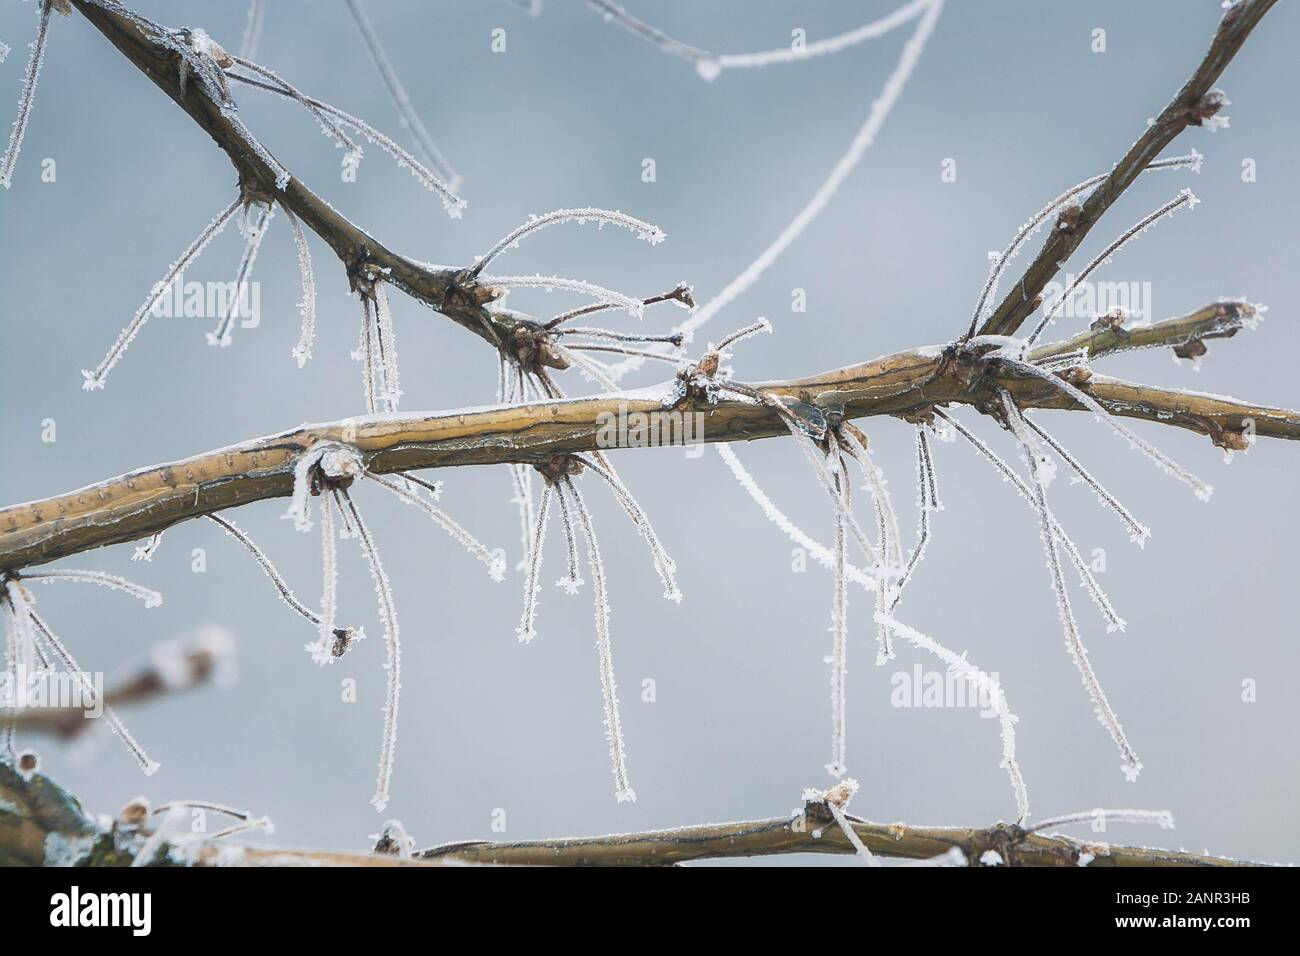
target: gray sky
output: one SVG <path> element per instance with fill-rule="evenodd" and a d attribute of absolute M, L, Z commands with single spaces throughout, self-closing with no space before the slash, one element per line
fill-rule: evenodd
<path fill-rule="evenodd" d="M 405 647 L 401 729 L 390 810 L 422 843 L 489 837 L 502 809 L 509 839 L 637 829 L 786 813 L 806 786 L 828 786 L 830 577 L 813 563 L 799 574 L 791 546 L 733 481 L 715 452 L 623 451 L 615 459 L 677 562 L 686 601 L 666 603 L 640 541 L 602 487 L 584 482 L 609 566 L 615 651 L 635 805 L 615 805 L 603 735 L 589 589 L 572 598 L 548 584 L 564 572 L 559 522 L 552 525 L 536 643 L 516 643 L 522 574 L 496 585 L 442 531 L 370 488 L 358 494 L 393 579 Z M 1040 417 L 1154 532 L 1140 551 L 1082 485 L 1054 484 L 1055 511 L 1086 555 L 1102 549 L 1102 582 L 1130 627 L 1106 635 L 1081 590 L 1071 590 L 1094 665 L 1146 769 L 1129 785 L 1064 649 L 1033 514 L 964 443 L 935 448 L 944 512 L 899 616 L 998 676 L 1019 720 L 1019 753 L 1035 816 L 1114 805 L 1172 809 L 1179 830 L 1112 830 L 1108 838 L 1292 862 L 1300 855 L 1295 623 L 1296 447 L 1269 442 L 1231 464 L 1202 437 L 1143 425 L 1140 432 L 1217 487 L 1205 506 L 1085 415 Z M 613 229 L 552 228 L 501 259 L 500 272 L 558 272 L 645 295 L 688 280 L 705 301 L 750 262 L 807 201 L 857 131 L 912 27 L 816 62 L 725 72 L 714 83 L 570 0 L 549 0 L 535 20 L 505 2 L 369 0 L 370 15 L 429 130 L 464 179 L 465 219 L 449 221 L 433 198 L 372 146 L 354 184 L 340 181 L 339 154 L 305 114 L 249 90 L 236 90 L 244 119 L 293 172 L 388 245 L 423 261 L 465 264 L 529 214 L 582 204 L 621 209 L 661 225 L 669 240 L 653 248 Z M 172 259 L 234 194 L 233 170 L 217 148 L 83 20 L 55 22 L 33 119 L 0 225 L 0 263 L 9 304 L 2 372 L 0 501 L 24 501 L 264 433 L 359 413 L 358 308 L 329 249 L 313 239 L 321 312 L 314 359 L 297 370 L 299 276 L 287 222 L 277 216 L 257 264 L 263 321 L 220 351 L 204 344 L 212 319 L 157 319 L 145 329 L 101 392 L 82 393 L 79 370 L 93 366 Z M 1198 63 L 1221 12 L 1218 2 L 952 2 L 877 142 L 818 219 L 760 281 L 707 326 L 696 346 L 765 314 L 777 329 L 737 350 L 737 375 L 750 379 L 797 376 L 952 337 L 964 328 L 986 272 L 986 251 L 1004 246 L 1021 222 L 1068 185 L 1109 168 Z M 48 770 L 98 811 L 113 812 L 131 796 L 202 797 L 269 813 L 284 844 L 364 849 L 381 821 L 369 805 L 381 726 L 381 632 L 365 567 L 351 542 L 342 542 L 342 613 L 373 636 L 332 669 L 316 669 L 302 649 L 312 630 L 284 608 L 248 557 L 213 525 L 195 522 L 170 530 L 152 564 L 131 564 L 128 545 L 65 562 L 124 573 L 166 594 L 155 611 L 103 590 L 59 584 L 37 592 L 43 613 L 90 669 L 120 673 L 156 642 L 214 623 L 238 636 L 240 681 L 123 714 L 163 769 L 147 781 L 105 732 L 70 747 L 40 743 Z M 1224 76 L 1231 128 L 1184 133 L 1169 152 L 1202 151 L 1205 170 L 1145 176 L 1088 239 L 1075 270 L 1121 230 L 1189 184 L 1203 201 L 1135 242 L 1100 277 L 1138 284 L 1156 320 L 1238 294 L 1274 307 L 1258 330 L 1213 343 L 1199 373 L 1162 350 L 1106 361 L 1105 373 L 1296 407 L 1289 305 L 1298 299 L 1290 94 L 1300 77 L 1293 51 L 1300 10 L 1279 4 Z M 1015 815 L 994 722 L 969 709 L 892 707 L 893 676 L 938 663 L 908 648 L 877 669 L 869 603 L 859 590 L 850 605 L 849 772 L 863 784 L 853 810 L 872 819 L 979 826 Z M 258 58 L 298 86 L 407 141 L 342 2 L 274 0 Z M 796 27 L 815 40 L 889 11 L 894 2 L 628 2 L 632 9 L 690 44 L 731 52 L 782 47 Z M 491 402 L 497 366 L 481 341 L 414 302 L 394 298 L 407 411 Z M 504 467 L 444 472 L 443 506 L 483 541 L 518 558 L 517 520 Z M 830 515 L 802 458 L 788 442 L 762 442 L 737 451 L 768 492 L 811 535 L 830 538 Z M 320 597 L 319 536 L 295 534 L 278 500 L 234 513 L 310 604 Z M 911 428 L 896 420 L 864 422 L 910 539 L 914 521 Z M 140 12 L 238 46 L 244 3 L 138 1 Z M 15 50 L 0 68 L 3 96 L 16 101 L 34 5 L 5 4 L 0 34 Z M 241 250 L 233 228 L 212 245 L 189 278 L 229 281 Z M 520 291 L 510 304 L 546 315 L 576 300 Z M 1014 449 L 992 422 L 958 414 L 1006 456 Z M 670 306 L 644 320 L 665 327 L 682 316 Z M 358 681 L 359 702 L 339 702 L 344 678 Z M 791 312 L 793 289 L 806 291 L 807 312 Z M 57 442 L 41 441 L 43 420 L 57 422 Z M 56 181 L 41 182 L 43 159 L 56 161 Z M 506 52 L 491 52 L 493 30 L 505 30 Z"/>

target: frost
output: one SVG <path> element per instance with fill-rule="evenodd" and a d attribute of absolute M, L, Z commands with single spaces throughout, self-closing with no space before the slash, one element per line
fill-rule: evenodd
<path fill-rule="evenodd" d="M 654 225 L 616 210 L 612 211 L 593 207 L 559 209 L 540 216 L 533 216 L 501 239 L 484 255 L 479 259 L 470 271 L 470 276 L 477 277 L 486 266 L 506 250 L 518 247 L 521 240 L 551 225 L 570 223 L 583 224 L 594 221 L 599 228 L 607 224 L 618 226 L 634 232 L 637 237 L 653 245 L 663 241 L 666 237 L 663 231 Z"/>
<path fill-rule="evenodd" d="M 195 261 L 206 247 L 225 227 L 240 208 L 243 202 L 242 197 L 233 202 L 210 222 L 193 242 L 169 268 L 161 280 L 153 286 L 153 290 L 127 326 L 120 334 L 102 361 L 93 371 L 83 370 L 83 388 L 87 390 L 103 389 L 109 371 L 115 366 L 148 319 L 154 306 L 182 272 Z"/>
<path fill-rule="evenodd" d="M 382 396 L 384 411 L 396 411 L 401 394 L 395 337 L 390 306 L 386 291 L 382 283 L 376 282 L 374 288 L 374 302 L 376 325 L 375 345 L 380 359 L 383 379 Z"/>
<path fill-rule="evenodd" d="M 1095 809 L 1087 811 L 1058 816 L 1042 820 L 1025 829 L 1027 833 L 1038 832 L 1055 827 L 1086 823 L 1101 831 L 1111 823 L 1132 824 L 1148 824 L 1157 825 L 1165 829 L 1175 829 L 1173 814 L 1167 810 L 1156 811 L 1136 809 Z"/>
<path fill-rule="evenodd" d="M 836 513 L 834 588 L 831 631 L 833 637 L 831 662 L 832 754 L 831 762 L 826 765 L 827 772 L 835 777 L 842 777 L 847 770 L 846 731 L 847 618 L 847 602 L 845 576 L 847 533 L 843 514 Z"/>
<path fill-rule="evenodd" d="M 335 117 L 319 104 L 284 80 L 272 71 L 252 61 L 249 57 L 242 54 L 234 60 L 240 66 L 260 76 L 279 88 L 278 92 L 295 100 L 317 120 L 323 133 L 334 139 L 338 147 L 343 148 L 352 162 L 359 162 L 363 154 L 361 147 L 349 137 Z"/>
<path fill-rule="evenodd" d="M 30 45 L 30 52 L 18 105 L 18 111 L 5 154 L 0 159 L 0 185 L 7 189 L 11 187 L 13 173 L 30 118 L 36 90 L 47 44 L 52 4 L 43 0 L 38 3 L 38 28 L 36 38 Z M 6 56 L 10 48 L 5 45 L 4 50 Z"/>
<path fill-rule="evenodd" d="M 995 850 L 990 849 L 983 852 L 979 859 L 980 864 L 984 866 L 999 866 L 1004 865 L 1004 861 L 1001 855 Z"/>
<path fill-rule="evenodd" d="M 565 577 L 557 580 L 556 585 L 564 589 L 567 594 L 576 595 L 583 581 L 580 576 L 578 550 L 573 519 L 568 502 L 563 493 L 559 493 L 557 497 L 561 513 L 566 545 L 567 572 Z"/>

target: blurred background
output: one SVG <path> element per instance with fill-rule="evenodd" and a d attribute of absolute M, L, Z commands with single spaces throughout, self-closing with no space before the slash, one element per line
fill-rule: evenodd
<path fill-rule="evenodd" d="M 272 816 L 281 844 L 366 850 L 385 816 L 400 818 L 422 846 L 450 840 L 591 834 L 786 814 L 807 786 L 829 786 L 829 575 L 810 560 L 806 569 L 711 450 L 695 458 L 676 448 L 619 452 L 615 459 L 678 565 L 685 602 L 665 603 L 642 544 L 602 486 L 584 482 L 607 559 L 633 804 L 615 804 L 603 731 L 589 587 L 574 598 L 549 585 L 564 572 L 559 522 L 552 524 L 536 642 L 516 643 L 522 586 L 517 520 L 505 467 L 443 472 L 445 509 L 489 546 L 507 548 L 512 572 L 498 585 L 441 530 L 375 489 L 357 494 L 393 579 L 404 639 L 404 689 L 392 806 L 380 817 L 370 806 L 381 727 L 383 648 L 365 563 L 349 541 L 342 544 L 341 616 L 372 636 L 330 669 L 315 668 L 302 648 L 314 632 L 284 607 L 247 554 L 208 521 L 175 526 L 147 565 L 119 545 L 63 562 L 126 574 L 166 595 L 156 611 L 101 589 L 56 585 L 37 591 L 42 612 L 89 669 L 125 675 L 153 644 L 216 624 L 237 636 L 239 679 L 122 714 L 163 769 L 148 780 L 104 729 L 68 746 L 36 739 L 48 772 L 96 811 L 114 812 L 131 797 L 212 799 Z M 1154 531 L 1140 551 L 1085 486 L 1057 481 L 1053 503 L 1130 627 L 1106 635 L 1082 590 L 1072 591 L 1093 663 L 1146 769 L 1129 785 L 1064 649 L 1033 513 L 965 443 L 935 446 L 943 513 L 899 617 L 998 675 L 1019 721 L 1019 753 L 1035 816 L 1112 806 L 1171 809 L 1179 829 L 1123 828 L 1106 838 L 1293 863 L 1300 855 L 1295 538 L 1298 447 L 1265 442 L 1227 467 L 1208 439 L 1173 429 L 1138 429 L 1217 488 L 1207 507 L 1085 415 L 1041 414 L 1048 426 Z M 501 258 L 498 273 L 555 272 L 646 295 L 688 280 L 704 302 L 750 262 L 801 208 L 849 144 L 914 25 L 828 58 L 701 79 L 692 67 L 607 23 L 579 0 L 547 0 L 537 18 L 502 0 L 369 0 L 368 12 L 427 127 L 464 180 L 460 222 L 372 145 L 353 184 L 341 180 L 340 154 L 300 109 L 254 90 L 235 88 L 244 120 L 298 177 L 391 247 L 420 260 L 465 265 L 529 214 L 582 204 L 621 209 L 659 224 L 669 239 L 654 249 L 617 229 L 554 227 Z M 315 238 L 320 325 L 312 362 L 297 369 L 299 275 L 288 223 L 276 216 L 257 263 L 262 322 L 219 350 L 204 344 L 212 318 L 152 320 L 100 392 L 82 392 L 80 369 L 93 367 L 168 265 L 236 191 L 226 156 L 80 16 L 54 22 L 34 115 L 0 222 L 0 267 L 8 312 L 0 358 L 0 501 L 13 503 L 69 490 L 138 467 L 363 409 L 355 347 L 360 313 L 337 260 Z M 950 2 L 894 114 L 832 203 L 758 283 L 702 330 L 695 348 L 763 314 L 776 332 L 743 345 L 734 364 L 745 379 L 797 376 L 956 336 L 967 324 L 987 263 L 1031 213 L 1071 184 L 1110 167 L 1199 62 L 1222 11 L 1217 0 L 1069 2 Z M 1204 204 L 1160 223 L 1097 278 L 1149 284 L 1153 319 L 1178 315 L 1225 295 L 1272 305 L 1260 330 L 1213 343 L 1199 373 L 1162 350 L 1106 360 L 1105 373 L 1296 407 L 1297 194 L 1291 99 L 1300 8 L 1278 4 L 1224 75 L 1230 129 L 1186 131 L 1166 154 L 1202 151 L 1205 170 L 1144 176 L 1087 240 L 1075 270 L 1121 230 L 1189 184 Z M 870 602 L 857 590 L 850 605 L 849 770 L 863 784 L 852 810 L 874 820 L 979 826 L 1015 816 L 994 721 L 969 708 L 892 707 L 893 675 L 942 669 L 910 647 L 877 669 Z M 271 2 L 257 58 L 293 83 L 409 143 L 342 0 Z M 630 8 L 690 44 L 729 53 L 787 46 L 796 27 L 817 40 L 890 11 L 896 2 L 639 1 Z M 481 341 L 419 304 L 393 296 L 406 411 L 491 403 L 497 360 Z M 769 494 L 811 535 L 830 538 L 829 510 L 801 456 L 785 441 L 736 449 Z M 319 600 L 319 536 L 297 534 L 274 500 L 229 515 L 256 538 L 307 603 Z M 246 3 L 135 0 L 139 12 L 238 48 Z M 864 422 L 910 538 L 915 521 L 912 432 L 902 421 Z M 35 4 L 4 4 L 0 36 L 15 49 L 0 67 L 0 96 L 17 101 Z M 230 281 L 242 244 L 229 228 L 186 279 Z M 519 290 L 509 304 L 547 316 L 577 300 Z M 1015 450 L 992 422 L 957 413 L 1006 456 Z M 667 328 L 684 314 L 667 305 L 644 320 Z M 342 702 L 345 680 L 357 681 L 357 703 Z M 652 366 L 633 385 L 668 377 Z"/>

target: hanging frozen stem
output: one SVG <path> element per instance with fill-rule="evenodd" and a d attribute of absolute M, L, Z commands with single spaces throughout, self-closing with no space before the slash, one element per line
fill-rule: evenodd
<path fill-rule="evenodd" d="M 912 0 L 883 17 L 848 31 L 818 40 L 771 50 L 746 53 L 718 54 L 689 45 L 671 37 L 659 29 L 637 18 L 612 0 L 588 0 L 589 5 L 607 20 L 654 45 L 663 51 L 692 62 L 703 79 L 713 81 L 724 69 L 764 67 L 771 64 L 797 62 L 820 56 L 829 55 L 882 36 L 914 18 L 934 0 Z"/>
<path fill-rule="evenodd" d="M 44 58 L 52 10 L 57 7 L 63 15 L 68 16 L 71 12 L 66 3 L 57 4 L 51 0 L 38 0 L 38 27 L 36 37 L 30 46 L 31 51 L 26 68 L 17 113 L 6 151 L 0 159 L 0 185 L 7 189 L 11 187 L 13 173 L 31 114 L 37 85 Z M 9 48 L 4 46 L 6 54 Z"/>
<path fill-rule="evenodd" d="M 243 205 L 246 199 L 241 195 L 210 222 L 193 242 L 169 268 L 117 339 L 104 358 L 93 371 L 83 370 L 83 388 L 87 390 L 103 389 L 108 374 L 117 363 L 149 318 L 155 305 L 171 287 L 181 273 L 195 261 L 206 247 L 225 227 Z"/>
<path fill-rule="evenodd" d="M 1077 217 L 1077 209 L 1070 212 L 1062 211 L 1069 202 L 1094 188 L 1109 177 L 1110 173 L 1102 173 L 1084 180 L 1059 195 L 1023 224 L 1007 247 L 1000 253 L 991 253 L 990 273 L 975 307 L 970 326 L 965 336 L 967 339 L 973 336 L 978 326 L 990 316 L 992 307 L 991 303 L 996 297 L 999 284 L 1010 261 L 1016 257 L 1026 243 L 1052 215 L 1061 212 L 1057 225 L 1058 230 L 1072 229 L 1072 220 Z M 1194 149 L 1189 154 L 1154 161 L 1146 166 L 1146 170 L 1171 170 L 1188 169 L 1199 174 L 1204 156 Z"/>
<path fill-rule="evenodd" d="M 1099 720 L 1110 734 L 1122 756 L 1122 768 L 1129 781 L 1135 781 L 1142 767 L 1141 762 L 1131 746 L 1091 666 L 1072 611 L 1060 563 L 1052 513 L 1047 502 L 1045 487 L 1041 476 L 1037 457 L 1032 448 L 1030 435 L 1014 402 L 1005 390 L 1000 390 L 999 395 L 1008 426 L 1018 441 L 1028 461 L 1040 524 L 1042 541 L 1047 558 L 1049 572 L 1068 649 L 1091 699 Z"/>
<path fill-rule="evenodd" d="M 380 615 L 384 625 L 386 651 L 385 668 L 387 680 L 387 688 L 384 709 L 384 725 L 375 795 L 370 802 L 381 813 L 389 803 L 389 789 L 393 767 L 397 734 L 398 708 L 401 684 L 401 650 L 398 623 L 390 585 L 372 537 L 346 487 L 341 484 L 330 489 L 335 502 L 351 520 L 367 562 L 378 599 Z"/>
<path fill-rule="evenodd" d="M 285 604 L 297 614 L 319 629 L 320 639 L 319 643 L 307 645 L 319 663 L 325 663 L 341 656 L 357 641 L 365 637 L 360 628 L 338 628 L 333 625 L 335 604 L 334 593 L 333 528 L 331 515 L 328 509 L 322 507 L 322 534 L 327 552 L 325 560 L 326 592 L 322 600 L 322 613 L 318 614 L 298 599 L 267 556 L 246 532 L 219 514 L 208 514 L 208 518 L 223 529 L 227 535 L 239 543 L 247 550 L 270 581 Z"/>
<path fill-rule="evenodd" d="M 1019 718 L 1010 711 L 1006 698 L 998 681 L 969 661 L 964 653 L 959 655 L 926 635 L 881 612 L 877 612 L 876 621 L 913 645 L 936 656 L 945 663 L 952 672 L 968 679 L 979 694 L 981 702 L 996 714 L 1000 725 L 1002 748 L 1002 759 L 999 766 L 1006 770 L 1012 786 L 1017 809 L 1017 821 L 1024 821 L 1029 815 L 1029 801 L 1026 787 L 1016 756 L 1016 741 L 1015 726 Z"/>
<path fill-rule="evenodd" d="M 412 133 L 415 142 L 428 164 L 437 168 L 448 182 L 449 189 L 454 192 L 459 186 L 460 178 L 437 147 L 415 110 L 359 0 L 346 0 L 370 56 L 381 76 L 391 99 L 401 118 L 402 125 Z"/>
<path fill-rule="evenodd" d="M 1079 479 L 1091 488 L 1101 503 L 1118 515 L 1128 529 L 1130 540 L 1143 547 L 1150 534 L 1150 529 L 1138 521 L 1124 505 L 1102 486 L 1074 456 L 1055 438 L 1028 416 L 1024 416 L 1025 423 L 1078 475 Z"/>
<path fill-rule="evenodd" d="M 1064 549 L 1080 577 L 1081 585 L 1086 589 L 1106 624 L 1107 632 L 1124 631 L 1126 627 L 1124 620 L 1117 614 L 1076 545 L 1053 516 L 1052 521 L 1053 532 L 1058 542 Z M 960 435 L 1008 481 L 1015 487 L 1021 498 L 1038 514 L 1035 495 L 1027 483 L 1002 459 L 962 423 L 936 408 L 934 414 L 950 426 Z"/>
<path fill-rule="evenodd" d="M 1082 283 L 1097 269 L 1111 261 L 1115 254 L 1131 241 L 1139 236 L 1165 216 L 1170 216 L 1183 205 L 1192 210 L 1200 201 L 1189 189 L 1184 189 L 1179 194 L 1121 234 L 1088 264 L 1052 304 L 1026 341 L 1028 348 L 1033 345 Z"/>
<path fill-rule="evenodd" d="M 835 514 L 834 585 L 832 608 L 832 652 L 827 660 L 831 668 L 832 756 L 826 767 L 828 773 L 837 778 L 842 777 L 847 770 L 846 725 L 847 625 L 847 594 L 845 568 L 847 561 L 847 536 L 844 514 L 837 510 Z"/>
<path fill-rule="evenodd" d="M 608 740 L 617 802 L 635 802 L 636 795 L 629 783 L 613 665 L 609 622 L 610 610 L 603 564 L 591 517 L 575 484 L 567 472 L 557 478 L 557 493 L 571 498 L 587 543 L 589 568 L 592 577 L 597 645 L 606 734 Z"/>
<path fill-rule="evenodd" d="M 568 500 L 561 490 L 556 494 L 561 514 L 566 546 L 566 576 L 555 581 L 568 595 L 576 595 L 584 582 L 580 575 L 578 550 L 575 525 Z"/>
<path fill-rule="evenodd" d="M 682 595 L 675 578 L 676 565 L 660 542 L 646 513 L 627 488 L 604 452 L 592 452 L 590 459 L 578 455 L 578 461 L 608 484 L 618 501 L 635 525 L 647 544 L 657 573 L 664 587 L 663 597 L 675 603 L 681 603 Z"/>
<path fill-rule="evenodd" d="M 543 548 L 552 497 L 554 492 L 551 482 L 544 482 L 540 501 L 537 508 L 536 523 L 531 538 L 531 549 L 527 555 L 527 573 L 525 578 L 523 610 L 520 623 L 516 630 L 520 643 L 529 643 L 537 636 L 535 627 L 540 584 L 540 573 Z"/>
<path fill-rule="evenodd" d="M 245 246 L 237 269 L 233 295 L 214 332 L 208 334 L 206 342 L 210 345 L 225 348 L 232 344 L 234 323 L 241 311 L 248 303 L 248 288 L 251 274 L 260 246 L 274 214 L 275 205 L 267 204 L 259 208 L 250 225 L 244 230 L 246 239 Z M 245 206 L 245 217 L 249 216 L 252 208 Z"/>
<path fill-rule="evenodd" d="M 741 463 L 730 444 L 721 443 L 714 446 L 738 482 L 760 508 L 766 517 L 794 543 L 805 550 L 824 567 L 830 569 L 834 567 L 835 561 L 833 551 L 812 538 L 795 525 L 771 500 Z M 846 564 L 845 570 L 848 579 L 873 592 L 877 590 L 878 584 L 875 578 L 851 564 Z"/>
<path fill-rule="evenodd" d="M 310 358 L 315 335 L 316 317 L 316 287 L 309 246 L 303 229 L 296 216 L 285 207 L 285 213 L 293 234 L 298 256 L 303 292 L 303 297 L 299 307 L 302 320 L 300 338 L 293 350 L 292 355 L 301 369 Z"/>
<path fill-rule="evenodd" d="M 1165 473 L 1190 487 L 1198 499 L 1208 503 L 1214 488 L 1198 478 L 1144 439 L 1138 436 L 1114 417 L 1093 397 L 1078 387 L 1066 376 L 1070 373 L 1053 373 L 1014 357 L 1005 350 L 1000 350 L 989 356 L 992 360 L 1025 375 L 1043 380 L 1070 397 L 1090 411 L 1116 434 L 1126 440 Z M 1075 376 L 1085 381 L 1090 375 L 1085 368 L 1081 375 Z"/>
<path fill-rule="evenodd" d="M 598 228 L 608 224 L 628 229 L 641 239 L 654 246 L 666 238 L 665 233 L 654 225 L 621 212 L 589 207 L 559 209 L 540 216 L 532 216 L 525 222 L 500 239 L 487 253 L 480 257 L 468 273 L 470 278 L 477 278 L 488 265 L 503 252 L 517 247 L 523 239 L 551 225 L 569 223 L 583 224 L 594 221 Z"/>
<path fill-rule="evenodd" d="M 936 483 L 928 438 L 925 424 L 916 424 L 916 450 L 918 527 L 917 542 L 908 557 L 901 576 L 896 583 L 886 609 L 892 614 L 901 600 L 904 587 L 909 583 L 916 569 L 923 558 L 931 536 L 931 513 L 943 509 L 938 499 Z"/>
<path fill-rule="evenodd" d="M 486 565 L 491 579 L 499 582 L 504 580 L 505 572 L 504 559 L 483 545 L 442 510 L 434 506 L 428 498 L 414 493 L 407 485 L 366 471 L 365 477 L 385 488 L 404 502 L 420 509 L 446 531 L 474 557 Z M 403 480 L 433 492 L 433 486 L 414 475 L 402 474 Z"/>

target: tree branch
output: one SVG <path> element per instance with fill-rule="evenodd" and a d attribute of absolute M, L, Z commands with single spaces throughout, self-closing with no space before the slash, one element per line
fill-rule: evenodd
<path fill-rule="evenodd" d="M 1210 46 L 1199 66 L 1159 116 L 1149 125 L 1100 186 L 1091 193 L 1070 228 L 1053 228 L 1039 253 L 978 333 L 1013 335 L 1037 307 L 1038 297 L 1102 216 L 1169 143 L 1189 125 L 1200 125 L 1217 111 L 1216 102 L 1207 96 L 1220 75 L 1276 0 L 1240 0 L 1226 10 Z"/>
<path fill-rule="evenodd" d="M 62 495 L 0 509 L 0 572 L 18 570 L 105 545 L 139 539 L 190 518 L 291 493 L 296 457 L 320 440 L 355 445 L 369 470 L 380 475 L 416 469 L 519 462 L 539 463 L 553 456 L 611 447 L 609 431 L 621 422 L 629 431 L 620 438 L 626 444 L 652 423 L 672 424 L 664 415 L 700 414 L 694 435 L 704 443 L 744 441 L 790 434 L 771 408 L 743 399 L 685 399 L 667 410 L 662 401 L 668 390 L 662 386 L 590 397 L 442 412 L 368 416 L 303 427 L 177 461 L 146 468 Z M 1040 379 L 1021 377 L 954 350 L 934 347 L 900 353 L 801 379 L 754 384 L 757 392 L 826 409 L 842 409 L 848 418 L 880 416 L 925 417 L 935 405 L 969 405 L 981 411 L 995 406 L 997 388 L 1009 390 L 1022 408 L 1082 409 L 1074 401 Z M 1081 386 L 1114 414 L 1184 428 L 1210 436 L 1217 444 L 1240 448 L 1242 433 L 1300 440 L 1300 413 L 1214 396 L 1093 376 Z M 1227 321 L 1214 318 L 1196 319 L 1197 314 L 1130 331 L 1148 346 L 1183 343 L 1190 329 Z M 1039 350 L 1044 354 L 1058 355 L 1073 340 Z M 1115 350 L 1099 338 L 1101 354 Z"/>
<path fill-rule="evenodd" d="M 229 157 L 238 175 L 241 191 L 281 203 L 331 247 L 354 280 L 365 264 L 385 271 L 383 279 L 497 347 L 518 322 L 507 315 L 494 313 L 483 307 L 492 297 L 461 270 L 429 268 L 390 250 L 381 242 L 345 218 L 294 176 L 282 192 L 276 189 L 276 172 L 250 146 L 196 82 L 182 86 L 177 55 L 151 39 L 128 17 L 85 0 L 74 0 L 77 9 L 133 64 L 192 118 Z"/>
<path fill-rule="evenodd" d="M 663 866 L 702 860 L 807 853 L 853 854 L 854 848 L 833 820 L 824 802 L 808 801 L 801 813 L 770 819 L 581 838 L 508 842 L 458 842 L 417 852 L 411 860 L 392 855 L 240 846 L 219 839 L 162 848 L 155 861 L 170 864 L 260 866 L 389 866 L 400 865 Z M 0 761 L 0 865 L 68 865 L 129 866 L 148 826 L 147 811 L 123 814 L 109 827 L 90 817 L 75 798 L 40 773 L 26 777 Z M 970 865 L 978 865 L 985 851 L 996 851 L 1007 866 L 1090 867 L 1225 867 L 1260 865 L 1224 858 L 1133 846 L 1115 846 L 1063 836 L 1029 833 L 1017 826 L 1001 823 L 985 828 L 928 827 L 871 823 L 849 816 L 855 834 L 878 856 L 924 861 L 959 848 Z"/>

